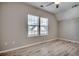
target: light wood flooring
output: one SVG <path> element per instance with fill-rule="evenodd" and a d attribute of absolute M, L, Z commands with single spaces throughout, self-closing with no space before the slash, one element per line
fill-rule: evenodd
<path fill-rule="evenodd" d="M 0 55 L 4 55 L 11 56 L 9 55 L 14 56 L 79 56 L 79 44 L 66 41 L 62 40 L 57 39 L 59 40 L 55 40 L 48 42 L 44 43 L 35 45 L 30 47 L 25 47 L 27 48 L 20 49 L 13 51 L 12 51 L 5 53 L 1 53 Z"/>

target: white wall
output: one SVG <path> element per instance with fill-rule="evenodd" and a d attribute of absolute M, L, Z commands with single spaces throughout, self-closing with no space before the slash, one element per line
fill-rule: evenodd
<path fill-rule="evenodd" d="M 0 5 L 0 41 L 1 39 L 1 3 Z M 0 51 L 1 49 L 1 42 L 0 44 Z"/>
<path fill-rule="evenodd" d="M 24 3 L 1 3 L 1 7 L 2 11 L 1 9 L 2 14 L 1 15 L 1 36 L 0 43 L 1 47 L 0 45 L 0 50 L 4 50 L 18 47 L 31 43 L 44 40 L 55 38 L 57 37 L 57 23 L 56 19 L 54 15 L 44 11 L 38 9 L 31 6 L 29 6 Z M 27 17 L 28 13 L 35 15 L 42 16 L 43 17 L 47 17 L 49 20 L 49 35 L 47 36 L 40 37 L 36 37 L 28 38 L 27 35 L 27 22 L 28 18 Z"/>
<path fill-rule="evenodd" d="M 62 21 L 59 23 L 59 37 L 61 38 L 65 38 L 70 40 L 79 41 L 79 18 L 74 18 L 76 19 Z"/>
<path fill-rule="evenodd" d="M 63 38 L 75 41 L 79 41 L 79 7 L 74 7 L 76 8 L 73 8 L 63 13 L 58 14 L 57 16 L 60 21 L 59 22 L 59 37 L 62 38 Z"/>
<path fill-rule="evenodd" d="M 79 17 L 79 5 L 78 7 L 72 8 L 64 12 L 60 12 L 59 14 L 56 14 L 57 19 L 61 21 L 62 20 L 67 20 Z"/>

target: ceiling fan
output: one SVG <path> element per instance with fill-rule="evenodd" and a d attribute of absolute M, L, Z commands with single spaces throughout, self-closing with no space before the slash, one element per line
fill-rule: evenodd
<path fill-rule="evenodd" d="M 48 3 L 44 5 L 40 5 L 40 7 L 47 7 L 53 5 L 51 4 L 56 4 L 56 8 L 59 8 L 59 3 L 51 2 Z"/>

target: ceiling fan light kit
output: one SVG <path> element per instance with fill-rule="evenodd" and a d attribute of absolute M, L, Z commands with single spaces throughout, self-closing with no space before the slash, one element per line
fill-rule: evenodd
<path fill-rule="evenodd" d="M 60 7 L 59 6 L 59 4 L 56 4 L 56 8 Z"/>

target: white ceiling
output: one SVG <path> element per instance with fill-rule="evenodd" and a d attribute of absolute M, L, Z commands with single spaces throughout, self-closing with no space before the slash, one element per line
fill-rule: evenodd
<path fill-rule="evenodd" d="M 40 7 L 40 5 L 44 5 L 50 3 L 48 2 L 27 2 L 28 4 L 33 6 L 44 10 L 55 14 L 63 12 L 71 8 L 72 8 L 73 5 L 78 4 L 79 6 L 79 2 L 61 2 L 59 5 L 59 9 L 58 7 L 57 9 L 55 4 L 53 4 L 47 7 Z"/>

